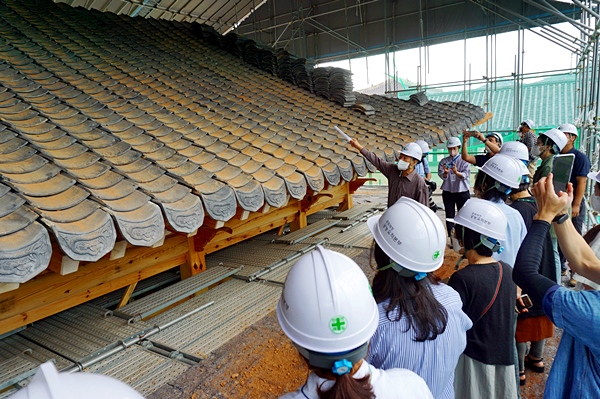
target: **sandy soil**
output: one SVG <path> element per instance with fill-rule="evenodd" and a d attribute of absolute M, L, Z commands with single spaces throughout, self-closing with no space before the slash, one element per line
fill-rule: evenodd
<path fill-rule="evenodd" d="M 280 329 L 274 311 L 260 320 L 213 353 L 200 364 L 190 369 L 175 380 L 156 391 L 149 399 L 203 399 L 207 398 L 258 399 L 276 398 L 301 386 L 304 382 L 308 373 L 306 365 L 291 343 Z M 527 371 L 528 382 L 521 390 L 523 399 L 542 398 L 544 386 L 559 340 L 560 330 L 556 330 L 555 336 L 548 341 L 545 352 L 546 373 L 538 374 Z M 379 189 L 362 190 L 355 196 L 354 203 L 359 204 L 365 202 L 386 202 L 386 191 Z M 451 275 L 459 255 L 447 248 L 444 266 L 436 273 L 442 279 Z M 368 252 L 365 251 L 355 259 L 371 277 Z M 438 215 L 444 220 L 444 212 L 439 210 Z M 435 196 L 436 202 L 441 206 L 441 198 Z"/>

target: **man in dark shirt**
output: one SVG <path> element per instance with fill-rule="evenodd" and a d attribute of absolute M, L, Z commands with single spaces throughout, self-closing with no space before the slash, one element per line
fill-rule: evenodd
<path fill-rule="evenodd" d="M 573 124 L 566 123 L 559 126 L 558 129 L 564 133 L 568 140 L 567 143 L 561 152 L 563 154 L 574 154 L 575 157 L 572 171 L 570 181 L 573 185 L 574 195 L 572 206 L 572 221 L 577 231 L 581 234 L 586 212 L 586 207 L 584 197 L 587 181 L 587 175 L 590 171 L 591 165 L 589 158 L 582 152 L 574 148 L 574 143 L 578 136 L 577 128 Z"/>
<path fill-rule="evenodd" d="M 387 162 L 382 159 L 362 146 L 357 140 L 354 139 L 349 142 L 351 146 L 355 148 L 385 176 L 388 178 L 388 207 L 394 204 L 400 197 L 405 196 L 423 204 L 427 207 L 429 203 L 428 196 L 428 189 L 424 179 L 415 171 L 415 167 L 422 157 L 422 151 L 420 146 L 415 143 L 409 143 L 401 150 L 398 164 Z"/>
<path fill-rule="evenodd" d="M 501 133 L 491 132 L 485 135 L 477 130 L 463 131 L 463 142 L 461 156 L 463 160 L 478 167 L 482 167 L 493 155 L 499 152 L 503 144 L 503 139 Z M 472 155 L 468 154 L 468 137 L 473 137 L 485 144 L 486 150 L 486 154 Z"/>

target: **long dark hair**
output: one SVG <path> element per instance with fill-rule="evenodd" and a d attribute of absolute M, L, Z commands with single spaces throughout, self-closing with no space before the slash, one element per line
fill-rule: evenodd
<path fill-rule="evenodd" d="M 370 382 L 370 374 L 360 379 L 354 379 L 350 373 L 340 376 L 336 376 L 335 383 L 331 389 L 325 391 L 319 386 L 317 390 L 320 399 L 374 399 L 375 397 L 372 386 Z"/>
<path fill-rule="evenodd" d="M 375 300 L 379 304 L 389 299 L 389 304 L 386 309 L 386 316 L 391 321 L 398 321 L 406 314 L 408 325 L 404 333 L 412 328 L 415 332 L 415 341 L 422 342 L 429 340 L 434 340 L 445 331 L 448 321 L 448 312 L 435 297 L 431 289 L 431 284 L 439 284 L 440 280 L 434 275 L 430 273 L 424 278 L 418 281 L 413 277 L 402 277 L 394 270 L 390 268 L 382 271 L 378 271 L 374 278 L 372 289 Z M 372 250 L 372 256 L 378 268 L 391 264 L 392 260 L 375 244 Z M 396 308 L 398 312 L 394 320 L 390 315 Z"/>

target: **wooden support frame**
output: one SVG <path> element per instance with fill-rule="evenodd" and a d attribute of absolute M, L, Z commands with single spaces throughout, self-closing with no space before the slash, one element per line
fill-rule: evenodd
<path fill-rule="evenodd" d="M 129 246 L 119 249 L 117 256 L 108 254 L 96 262 L 80 262 L 78 269 L 68 274 L 62 275 L 51 270 L 61 271 L 62 257 L 58 249 L 48 269 L 31 280 L 8 292 L 0 292 L 0 334 L 6 333 L 36 321 L 121 288 L 128 287 L 119 305 L 126 304 L 139 281 L 175 267 L 180 267 L 182 278 L 187 278 L 206 269 L 206 255 L 271 230 L 302 220 L 306 223 L 307 216 L 340 203 L 351 205 L 352 183 L 344 183 L 311 195 L 300 201 L 292 199 L 282 208 L 272 208 L 267 212 L 252 212 L 245 218 L 234 218 L 225 223 L 212 224 L 210 219 L 192 236 L 181 234 L 166 234 L 163 245 L 155 248 Z"/>

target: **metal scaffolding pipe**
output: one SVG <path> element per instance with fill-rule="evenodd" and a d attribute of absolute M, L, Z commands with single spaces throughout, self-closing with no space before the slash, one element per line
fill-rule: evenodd
<path fill-rule="evenodd" d="M 85 370 L 84 369 L 128 348 L 169 327 L 192 315 L 201 311 L 214 304 L 214 302 L 212 301 L 162 325 L 156 325 L 149 329 L 143 330 L 136 334 L 128 338 L 119 341 L 106 347 L 106 348 L 91 355 L 85 358 L 71 366 L 59 371 L 66 373 L 72 373 Z"/>

